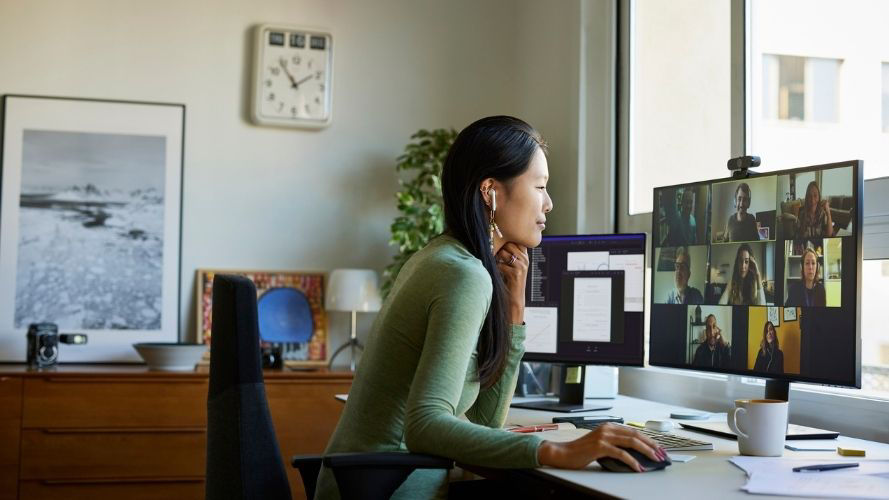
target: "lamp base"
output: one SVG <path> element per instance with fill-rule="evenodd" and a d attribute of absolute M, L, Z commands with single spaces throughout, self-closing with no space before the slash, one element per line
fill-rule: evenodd
<path fill-rule="evenodd" d="M 355 352 L 356 349 L 363 351 L 364 347 L 358 340 L 357 338 L 351 338 L 335 350 L 330 359 L 329 367 L 333 366 L 334 359 L 347 348 L 351 347 L 350 364 L 350 369 L 353 373 L 356 367 Z"/>

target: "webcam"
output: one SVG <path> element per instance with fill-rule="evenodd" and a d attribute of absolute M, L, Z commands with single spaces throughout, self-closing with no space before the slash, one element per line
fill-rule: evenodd
<path fill-rule="evenodd" d="M 729 159 L 726 167 L 732 171 L 741 171 L 760 166 L 761 162 L 761 158 L 757 156 L 743 156 Z"/>

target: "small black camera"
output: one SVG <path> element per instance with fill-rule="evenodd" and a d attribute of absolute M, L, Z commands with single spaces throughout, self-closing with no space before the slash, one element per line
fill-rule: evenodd
<path fill-rule="evenodd" d="M 750 168 L 754 168 L 760 166 L 761 162 L 761 158 L 757 156 L 743 156 L 729 159 L 726 167 L 732 171 L 744 171 Z"/>
<path fill-rule="evenodd" d="M 56 365 L 58 361 L 58 348 L 60 343 L 71 344 L 87 344 L 87 336 L 84 334 L 59 334 L 57 324 L 46 322 L 30 324 L 27 333 L 27 361 L 29 365 L 39 367 L 50 367 Z"/>

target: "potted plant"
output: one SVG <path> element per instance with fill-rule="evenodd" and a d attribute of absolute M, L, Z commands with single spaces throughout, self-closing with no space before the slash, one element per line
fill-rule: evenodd
<path fill-rule="evenodd" d="M 391 225 L 391 238 L 389 244 L 398 246 L 398 252 L 384 271 L 381 290 L 384 297 L 388 294 L 402 266 L 414 253 L 424 247 L 430 239 L 442 232 L 444 228 L 443 208 L 441 190 L 441 171 L 447 153 L 457 134 L 456 130 L 451 129 L 420 130 L 411 136 L 411 142 L 406 145 L 404 153 L 397 158 L 396 172 L 410 172 L 411 177 L 399 179 L 400 189 L 395 195 L 397 207 L 400 213 Z"/>

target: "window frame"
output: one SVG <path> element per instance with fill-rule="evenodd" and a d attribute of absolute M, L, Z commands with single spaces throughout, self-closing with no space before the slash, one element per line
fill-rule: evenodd
<path fill-rule="evenodd" d="M 640 368 L 620 368 L 620 394 L 715 411 L 726 411 L 732 408 L 734 398 L 762 397 L 764 384 L 762 379 L 647 366 Z M 632 41 L 635 28 L 633 20 L 634 0 L 618 0 L 616 15 L 617 34 L 616 115 L 616 186 L 614 203 L 616 232 L 651 232 L 652 212 L 629 215 L 630 139 L 633 133 L 632 72 Z M 819 389 L 818 385 L 794 383 L 790 389 L 791 417 L 801 424 L 836 430 L 848 436 L 889 442 L 889 427 L 886 416 L 889 412 L 889 399 L 840 394 Z M 751 64 L 746 42 L 750 39 L 750 2 L 746 0 L 731 0 L 730 14 L 731 58 L 731 157 L 743 156 L 752 147 L 748 132 L 753 117 L 749 76 Z M 648 248 L 646 261 L 650 267 L 652 257 Z M 646 328 L 649 322 L 646 314 Z M 656 378 L 657 384 L 650 383 Z"/>

